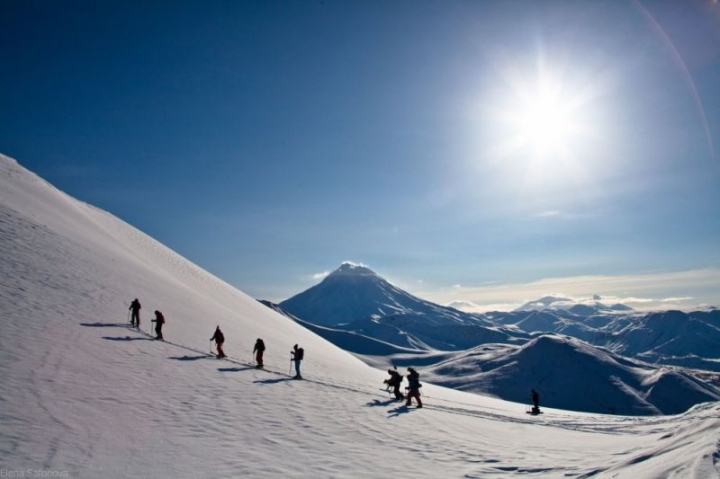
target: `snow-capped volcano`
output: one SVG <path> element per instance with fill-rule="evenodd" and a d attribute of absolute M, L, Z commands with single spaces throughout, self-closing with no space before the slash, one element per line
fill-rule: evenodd
<path fill-rule="evenodd" d="M 478 324 L 478 320 L 470 315 L 420 299 L 396 287 L 367 267 L 346 261 L 318 284 L 280 303 L 282 309 L 299 318 L 320 325 L 334 325 L 345 324 L 358 320 L 404 315 L 422 316 L 424 323 L 435 325 L 446 324 Z"/>
<path fill-rule="evenodd" d="M 463 312 L 418 298 L 394 286 L 366 266 L 346 262 L 317 285 L 281 303 L 279 307 L 288 314 L 315 325 L 328 326 L 373 339 L 405 349 L 428 350 L 436 349 L 449 350 L 459 350 L 490 342 L 519 343 L 528 339 L 528 335 L 518 330 L 509 330 L 502 326 L 496 326 L 481 316 Z M 315 332 L 352 352 L 360 352 L 344 339 L 336 332 L 325 329 Z"/>

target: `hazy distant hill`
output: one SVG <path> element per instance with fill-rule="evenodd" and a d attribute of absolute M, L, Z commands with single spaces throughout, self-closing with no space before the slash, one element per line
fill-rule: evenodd
<path fill-rule="evenodd" d="M 671 311 L 651 313 L 639 318 L 622 330 L 612 335 L 605 341 L 605 345 L 619 353 L 630 356 L 640 356 L 661 362 L 664 357 L 695 357 L 720 359 L 720 311 L 715 310 L 707 313 L 700 312 L 686 313 L 679 311 Z"/>
<path fill-rule="evenodd" d="M 430 381 L 464 390 L 491 394 L 504 399 L 528 403 L 530 387 L 540 391 L 543 404 L 564 409 L 627 415 L 666 414 L 679 413 L 700 402 L 720 400 L 720 390 L 684 372 L 650 366 L 594 347 L 574 338 L 544 335 L 522 346 L 508 349 L 493 349 L 489 354 L 481 348 L 470 350 L 428 368 Z"/>
<path fill-rule="evenodd" d="M 527 302 L 514 311 L 536 311 L 549 310 L 558 311 L 567 310 L 578 316 L 588 316 L 602 312 L 627 312 L 634 310 L 630 307 L 623 304 L 617 303 L 610 305 L 604 303 L 601 296 L 595 295 L 590 299 L 584 300 L 576 300 L 560 296 L 547 295 L 537 300 Z"/>

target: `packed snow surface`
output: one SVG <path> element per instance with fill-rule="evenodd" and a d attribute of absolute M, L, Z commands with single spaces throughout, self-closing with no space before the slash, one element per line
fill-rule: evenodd
<path fill-rule="evenodd" d="M 6 157 L 0 156 L 0 441 L 0 472 L 6 477 L 353 477 L 454 477 L 487 478 L 517 476 L 553 477 L 698 478 L 717 477 L 719 404 L 702 404 L 681 415 L 643 418 L 576 413 L 543 408 L 542 416 L 527 415 L 525 405 L 423 384 L 423 409 L 402 407 L 380 389 L 385 375 L 213 276 L 112 215 L 67 196 Z M 164 332 L 167 342 L 153 341 L 148 334 L 128 328 L 128 304 L 135 296 L 143 303 L 141 328 L 148 332 L 153 310 L 161 310 L 167 319 Z M 289 351 L 295 342 L 304 347 L 303 381 L 289 379 Z M 224 330 L 229 361 L 209 356 L 209 338 L 218 324 Z M 265 371 L 251 367 L 251 349 L 258 336 L 266 341 Z"/>

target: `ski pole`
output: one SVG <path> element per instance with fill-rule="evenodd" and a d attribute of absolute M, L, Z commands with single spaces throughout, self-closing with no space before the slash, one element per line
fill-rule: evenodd
<path fill-rule="evenodd" d="M 288 375 L 290 375 L 292 371 L 292 356 L 291 354 L 289 369 Z"/>
<path fill-rule="evenodd" d="M 209 350 L 210 354 L 213 354 L 212 347 L 212 340 L 213 339 L 209 340 Z"/>

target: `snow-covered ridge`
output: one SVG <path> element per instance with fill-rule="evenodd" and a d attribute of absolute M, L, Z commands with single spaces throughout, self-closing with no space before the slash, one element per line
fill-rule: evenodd
<path fill-rule="evenodd" d="M 615 303 L 610 305 L 604 303 L 601 296 L 595 294 L 592 298 L 578 299 L 572 299 L 562 295 L 552 294 L 533 301 L 529 301 L 513 311 L 532 311 L 555 310 L 563 310 L 570 311 L 577 315 L 586 316 L 603 312 L 626 312 L 633 311 L 631 307 L 619 303 Z"/>

